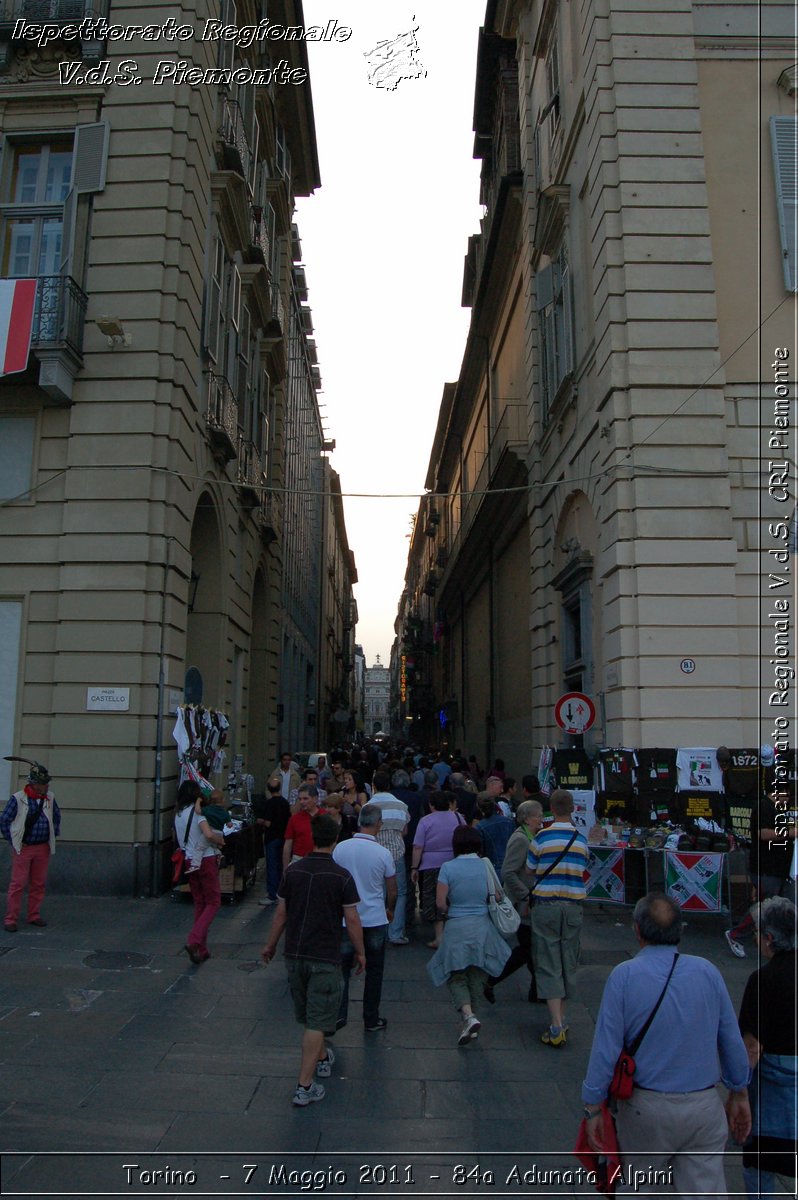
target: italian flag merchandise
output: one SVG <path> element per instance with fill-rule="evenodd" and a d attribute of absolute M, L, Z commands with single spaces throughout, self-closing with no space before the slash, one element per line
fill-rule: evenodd
<path fill-rule="evenodd" d="M 592 847 L 590 850 L 588 864 L 585 877 L 586 899 L 620 904 L 625 902 L 624 849 L 620 848 Z"/>
<path fill-rule="evenodd" d="M 665 876 L 666 892 L 682 909 L 700 912 L 719 912 L 721 908 L 721 886 L 723 863 L 723 855 L 719 853 L 690 853 L 665 851 Z"/>

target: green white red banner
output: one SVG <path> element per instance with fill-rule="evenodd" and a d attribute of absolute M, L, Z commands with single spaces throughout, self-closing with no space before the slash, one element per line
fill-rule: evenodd
<path fill-rule="evenodd" d="M 621 904 L 625 902 L 624 848 L 590 847 L 588 864 L 585 874 L 586 899 Z"/>
<path fill-rule="evenodd" d="M 721 911 L 723 857 L 722 853 L 692 853 L 665 851 L 665 878 L 666 892 L 682 909 L 701 912 L 717 912 Z"/>

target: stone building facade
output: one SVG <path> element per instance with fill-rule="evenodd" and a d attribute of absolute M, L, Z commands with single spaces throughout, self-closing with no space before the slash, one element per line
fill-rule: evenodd
<path fill-rule="evenodd" d="M 293 208 L 320 184 L 306 48 L 302 39 L 246 45 L 201 36 L 208 20 L 254 26 L 263 14 L 253 0 L 185 5 L 169 17 L 189 38 L 178 42 L 165 31 L 164 7 L 96 1 L 90 16 L 101 23 L 78 39 L 69 29 L 87 7 L 66 2 L 40 6 L 9 0 L 0 11 L 0 220 L 4 226 L 1 276 L 38 278 L 32 349 L 27 371 L 0 379 L 0 733 L 2 749 L 47 763 L 63 810 L 63 846 L 52 867 L 56 886 L 98 893 L 156 891 L 162 886 L 178 767 L 172 733 L 175 705 L 193 699 L 226 712 L 231 725 L 227 753 L 262 782 L 284 740 L 309 741 L 308 715 L 326 693 L 320 656 L 322 598 L 324 443 L 316 400 L 318 373 Z M 183 59 L 199 70 L 241 70 L 229 83 L 153 81 L 161 63 Z M 46 46 L 12 36 L 16 19 L 33 20 L 41 7 L 57 32 Z M 302 26 L 301 0 L 269 0 L 270 21 Z M 154 39 L 117 40 L 106 30 L 136 24 L 154 28 Z M 248 83 L 250 70 L 272 71 L 282 59 L 293 81 Z M 17 784 L 18 770 L 0 762 L 3 789 Z M 124 82 L 126 60 L 134 60 L 141 83 Z M 79 74 L 59 75 L 59 65 L 80 60 Z"/>
<path fill-rule="evenodd" d="M 768 490 L 766 465 L 773 459 L 795 479 L 795 426 L 780 434 L 776 369 L 788 358 L 787 379 L 795 381 L 795 46 L 791 4 L 625 0 L 489 0 L 480 37 L 475 98 L 475 156 L 482 160 L 483 221 L 466 255 L 463 299 L 473 314 L 460 375 L 444 392 L 400 610 L 398 651 L 421 661 L 420 703 L 411 711 L 420 737 L 441 740 L 441 711 L 448 742 L 528 769 L 541 745 L 561 742 L 552 709 L 568 690 L 590 694 L 599 715 L 585 742 L 612 746 L 757 745 L 772 740 L 772 704 L 760 678 L 759 624 L 766 625 L 768 550 L 777 551 L 789 577 L 795 499 L 789 488 Z"/>

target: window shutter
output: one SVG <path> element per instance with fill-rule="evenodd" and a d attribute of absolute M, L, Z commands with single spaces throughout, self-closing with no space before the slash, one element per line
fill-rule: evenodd
<path fill-rule="evenodd" d="M 570 267 L 566 261 L 562 274 L 562 307 L 563 329 L 563 355 L 562 370 L 563 376 L 572 373 L 574 369 L 574 337 L 573 304 Z"/>
<path fill-rule="evenodd" d="M 554 295 L 553 290 L 553 273 L 551 265 L 539 270 L 536 274 L 536 309 L 539 311 L 547 307 L 552 303 Z"/>
<path fill-rule="evenodd" d="M 78 194 L 102 191 L 105 185 L 109 132 L 109 122 L 96 123 L 76 126 L 73 157 L 72 186 Z"/>
<path fill-rule="evenodd" d="M 787 290 L 791 292 L 798 290 L 798 119 L 790 116 L 772 116 L 770 119 L 776 190 L 777 209 L 783 257 L 785 285 Z"/>
<path fill-rule="evenodd" d="M 59 268 L 61 276 L 71 276 L 73 271 L 73 262 L 77 206 L 77 193 L 75 188 L 71 187 L 64 201 L 62 227 L 61 252 Z"/>

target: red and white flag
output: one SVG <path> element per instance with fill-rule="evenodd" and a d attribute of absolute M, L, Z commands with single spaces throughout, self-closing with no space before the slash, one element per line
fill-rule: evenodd
<path fill-rule="evenodd" d="M 0 279 L 0 376 L 26 370 L 31 340 L 37 281 L 33 279 Z"/>

